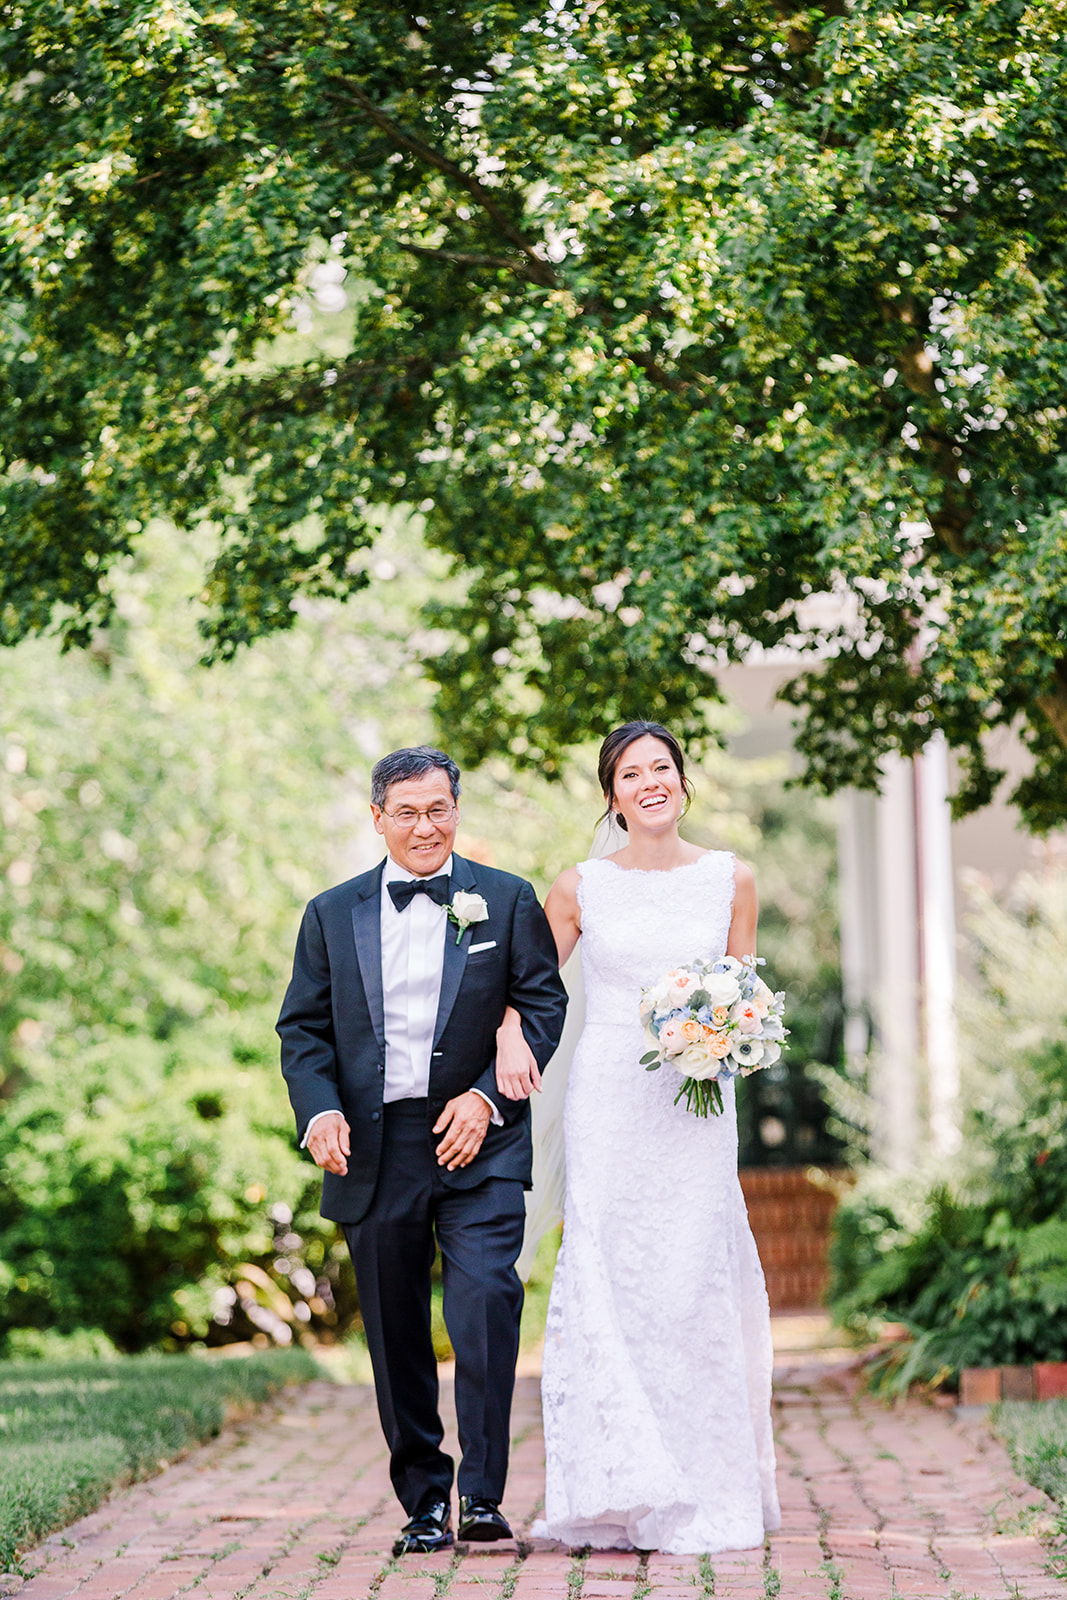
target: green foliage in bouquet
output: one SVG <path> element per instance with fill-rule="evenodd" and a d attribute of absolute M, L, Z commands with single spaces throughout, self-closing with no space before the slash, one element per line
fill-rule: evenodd
<path fill-rule="evenodd" d="M 1025 887 L 1025 900 L 1013 912 L 984 897 L 971 931 L 983 989 L 965 997 L 963 1009 L 964 1089 L 967 1100 L 964 1148 L 959 1157 L 922 1187 L 911 1177 L 868 1171 L 837 1213 L 832 1251 L 831 1308 L 837 1321 L 860 1336 L 870 1336 L 885 1319 L 902 1324 L 909 1335 L 874 1362 L 874 1383 L 898 1392 L 913 1382 L 951 1382 L 962 1367 L 1067 1359 L 1067 1012 L 1061 982 L 1067 955 L 1067 881 L 1055 879 Z"/>

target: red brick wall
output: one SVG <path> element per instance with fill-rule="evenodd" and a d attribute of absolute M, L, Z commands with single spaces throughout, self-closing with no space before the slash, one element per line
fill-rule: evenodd
<path fill-rule="evenodd" d="M 828 1277 L 827 1258 L 831 1219 L 837 1202 L 834 1193 L 811 1182 L 808 1168 L 748 1168 L 739 1174 L 753 1232 L 765 1273 L 772 1311 L 816 1308 L 821 1304 Z M 837 1172 L 826 1175 L 834 1180 L 846 1176 Z"/>

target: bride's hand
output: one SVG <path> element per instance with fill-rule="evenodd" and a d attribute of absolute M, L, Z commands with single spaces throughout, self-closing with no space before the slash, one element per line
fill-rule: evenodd
<path fill-rule="evenodd" d="M 528 1098 L 534 1089 L 540 1093 L 541 1077 L 536 1060 L 523 1034 L 519 1014 L 510 1006 L 496 1036 L 496 1081 L 499 1092 L 506 1098 L 517 1101 Z"/>

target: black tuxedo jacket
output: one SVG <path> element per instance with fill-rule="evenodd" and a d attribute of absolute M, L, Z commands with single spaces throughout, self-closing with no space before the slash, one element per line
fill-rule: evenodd
<path fill-rule="evenodd" d="M 383 864 L 318 896 L 306 908 L 296 945 L 293 972 L 278 1021 L 283 1069 L 301 1140 L 312 1117 L 321 1111 L 342 1111 L 352 1131 L 347 1176 L 324 1173 L 321 1215 L 349 1225 L 363 1220 L 374 1196 L 381 1151 L 385 1050 L 380 921 Z M 473 1088 L 482 1089 L 499 1109 L 505 1125 L 490 1125 L 478 1155 L 467 1167 L 441 1171 L 442 1180 L 458 1189 L 472 1187 L 491 1175 L 531 1182 L 530 1103 L 504 1099 L 495 1084 L 495 1034 L 509 1003 L 520 1013 L 526 1038 L 540 1067 L 544 1067 L 558 1044 L 567 1004 L 551 930 L 531 886 L 520 878 L 453 855 L 450 888 L 482 894 L 489 918 L 465 928 L 457 943 L 455 925 L 446 923 L 443 974 L 432 1049 L 427 1120 L 431 1129 L 448 1099 Z"/>

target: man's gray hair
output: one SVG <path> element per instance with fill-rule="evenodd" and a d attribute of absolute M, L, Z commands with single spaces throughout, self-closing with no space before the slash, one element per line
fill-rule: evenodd
<path fill-rule="evenodd" d="M 429 745 L 396 750 L 381 758 L 373 768 L 371 778 L 371 803 L 382 809 L 390 786 L 398 782 L 419 778 L 434 770 L 443 771 L 448 778 L 453 801 L 458 801 L 460 794 L 460 771 L 456 763 L 442 751 Z"/>

